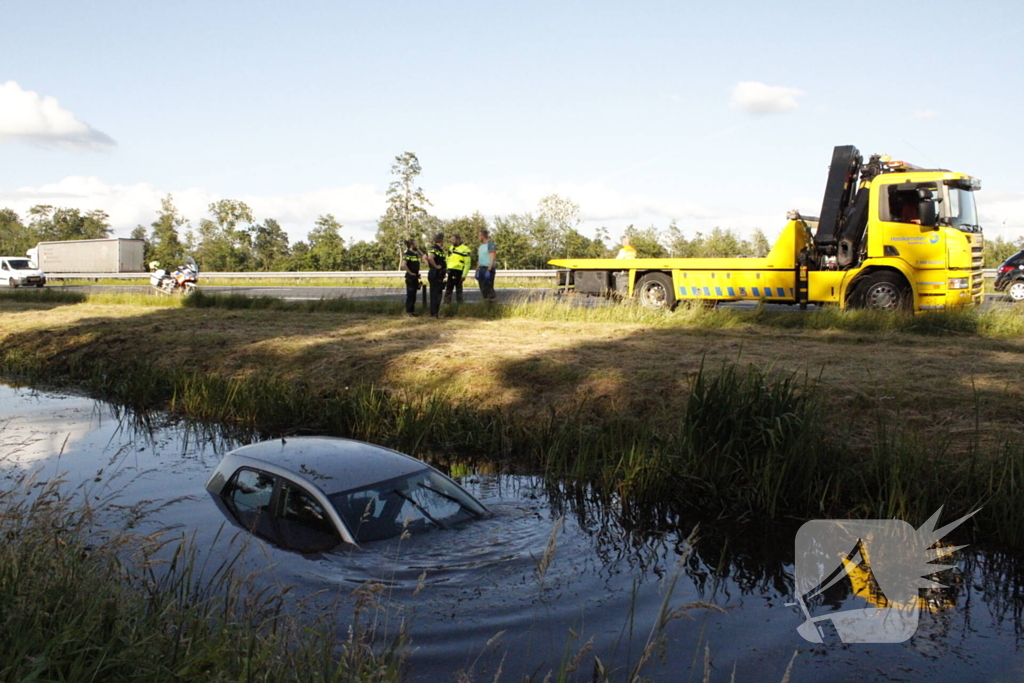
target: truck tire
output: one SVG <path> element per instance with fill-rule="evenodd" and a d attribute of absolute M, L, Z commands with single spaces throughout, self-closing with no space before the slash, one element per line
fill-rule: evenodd
<path fill-rule="evenodd" d="M 8 279 L 7 285 L 10 289 L 14 289 L 18 286 L 14 278 L 9 278 L 11 279 Z"/>
<path fill-rule="evenodd" d="M 910 308 L 910 290 L 903 277 L 894 273 L 884 271 L 869 275 L 863 280 L 854 293 L 856 307 L 872 310 L 882 310 L 889 311 L 906 310 Z"/>
<path fill-rule="evenodd" d="M 1010 299 L 1018 303 L 1024 301 L 1024 280 L 1014 280 L 1005 290 Z"/>
<path fill-rule="evenodd" d="M 636 299 L 643 307 L 652 310 L 673 310 L 676 304 L 671 275 L 658 272 L 647 274 L 642 277 L 636 287 Z"/>

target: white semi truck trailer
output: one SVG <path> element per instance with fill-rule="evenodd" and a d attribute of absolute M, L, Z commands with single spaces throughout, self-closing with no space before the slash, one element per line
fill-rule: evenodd
<path fill-rule="evenodd" d="M 28 250 L 27 256 L 38 265 L 39 269 L 50 275 L 57 275 L 73 273 L 92 274 L 145 272 L 144 255 L 144 241 L 137 239 L 114 238 L 108 239 L 76 240 L 39 243 L 35 248 Z"/>

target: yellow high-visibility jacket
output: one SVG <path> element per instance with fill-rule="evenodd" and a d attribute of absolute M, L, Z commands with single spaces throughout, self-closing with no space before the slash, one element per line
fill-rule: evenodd
<path fill-rule="evenodd" d="M 447 265 L 447 270 L 461 270 L 464 278 L 468 277 L 471 268 L 472 256 L 472 251 L 470 247 L 464 244 L 450 246 L 448 250 Z"/>

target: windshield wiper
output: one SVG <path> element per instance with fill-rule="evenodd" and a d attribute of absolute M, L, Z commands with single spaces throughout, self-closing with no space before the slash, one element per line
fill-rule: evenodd
<path fill-rule="evenodd" d="M 423 483 L 416 484 L 420 487 L 430 491 L 460 506 L 460 508 L 469 509 L 460 500 L 438 489 Z"/>
<path fill-rule="evenodd" d="M 417 502 L 410 496 L 403 492 L 395 488 L 393 492 L 413 505 L 418 510 L 431 522 L 438 527 L 442 529 L 448 529 L 445 525 L 437 520 L 432 516 Z"/>

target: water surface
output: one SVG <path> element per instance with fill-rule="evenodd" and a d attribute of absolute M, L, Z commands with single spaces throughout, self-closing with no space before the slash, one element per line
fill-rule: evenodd
<path fill-rule="evenodd" d="M 714 680 L 728 680 L 735 666 L 738 680 L 779 681 L 795 651 L 792 681 L 851 680 L 1019 680 L 1024 678 L 1024 645 L 1021 641 L 1022 579 L 1019 557 L 994 549 L 971 548 L 957 554 L 957 569 L 943 576 L 951 588 L 930 595 L 939 610 L 923 614 L 916 637 L 903 644 L 845 645 L 836 641 L 816 646 L 801 639 L 796 630 L 805 617 L 792 603 L 794 525 L 756 530 L 722 524 L 704 524 L 694 549 L 686 543 L 693 522 L 637 520 L 623 523 L 616 505 L 604 506 L 582 492 L 561 490 L 538 477 L 502 475 L 460 464 L 450 473 L 493 510 L 495 516 L 464 527 L 305 556 L 268 546 L 229 525 L 203 487 L 225 448 L 236 446 L 219 432 L 155 416 L 144 422 L 86 397 L 0 386 L 0 471 L 38 470 L 47 478 L 64 472 L 69 487 L 86 482 L 96 491 L 118 491 L 120 505 L 183 498 L 150 519 L 150 525 L 179 525 L 175 533 L 192 535 L 199 550 L 218 558 L 237 551 L 241 541 L 248 541 L 242 567 L 262 571 L 261 580 L 296 585 L 295 597 L 315 595 L 295 608 L 307 612 L 337 611 L 343 621 L 351 612 L 354 592 L 369 584 L 378 585 L 385 610 L 376 614 L 381 632 L 394 633 L 403 619 L 412 637 L 409 678 L 415 681 L 451 681 L 459 670 L 471 670 L 477 680 L 492 680 L 499 665 L 505 681 L 540 680 L 590 641 L 591 653 L 583 657 L 578 680 L 589 680 L 595 654 L 622 679 L 642 654 L 663 603 L 674 609 L 691 602 L 713 603 L 725 612 L 694 609 L 667 624 L 664 641 L 647 663 L 644 674 L 655 681 L 700 680 L 705 647 L 710 648 Z M 860 606 L 849 586 L 839 585 L 819 608 L 822 612 Z M 555 549 L 546 566 L 543 559 L 550 546 Z"/>

